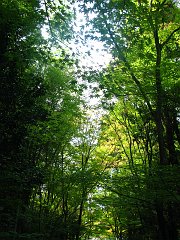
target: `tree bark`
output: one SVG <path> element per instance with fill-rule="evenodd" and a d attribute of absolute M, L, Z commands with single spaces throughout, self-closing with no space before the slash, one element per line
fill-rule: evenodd
<path fill-rule="evenodd" d="M 163 206 L 162 202 L 157 202 L 156 205 L 157 220 L 158 222 L 158 240 L 170 240 L 168 236 L 167 228 L 167 224 L 165 220 L 163 210 L 164 206 Z"/>
<path fill-rule="evenodd" d="M 159 148 L 159 152 L 160 164 L 164 165 L 167 164 L 166 150 L 165 146 L 164 135 L 164 130 L 162 120 L 162 107 L 163 99 L 161 73 L 161 52 L 162 50 L 161 45 L 159 41 L 159 39 L 157 27 L 156 28 L 154 31 L 154 36 L 156 51 L 156 63 L 155 70 L 156 88 L 157 97 L 156 102 L 156 124 L 158 139 Z"/>
<path fill-rule="evenodd" d="M 175 129 L 174 131 L 173 117 L 170 109 L 168 109 L 165 105 L 165 118 L 166 132 L 167 146 L 169 154 L 168 158 L 168 162 L 171 164 L 178 164 L 178 160 L 177 158 L 175 146 L 174 141 L 174 135 Z"/>

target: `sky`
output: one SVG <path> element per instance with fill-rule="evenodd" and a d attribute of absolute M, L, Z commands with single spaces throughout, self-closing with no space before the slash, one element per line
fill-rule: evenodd
<path fill-rule="evenodd" d="M 74 23 L 74 29 L 76 33 L 75 36 L 70 45 L 73 51 L 78 58 L 79 60 L 79 66 L 82 67 L 82 72 L 85 68 L 86 71 L 91 70 L 99 70 L 107 66 L 112 59 L 112 58 L 111 54 L 107 52 L 107 49 L 105 49 L 102 42 L 97 40 L 88 39 L 87 40 L 86 35 L 92 26 L 87 26 L 87 20 L 84 14 L 79 10 L 78 3 L 74 3 L 76 4 L 73 6 L 75 13 L 76 11 L 76 19 Z M 84 97 L 87 101 L 91 108 L 92 108 L 98 105 L 100 101 L 100 99 L 96 97 L 92 98 L 93 93 L 91 89 L 93 89 L 88 86 L 84 91 Z M 92 88 L 93 87 L 98 87 L 98 83 L 91 83 Z M 88 15 L 89 20 L 93 18 L 94 17 L 93 13 Z M 99 92 L 100 96 L 102 94 L 100 90 Z"/>
<path fill-rule="evenodd" d="M 94 69 L 98 69 L 102 67 L 105 67 L 110 61 L 112 57 L 110 53 L 106 52 L 108 50 L 103 47 L 103 43 L 97 40 L 86 39 L 86 35 L 92 26 L 87 26 L 86 24 L 88 23 L 86 18 L 84 14 L 79 10 L 78 3 L 75 3 L 74 8 L 74 9 L 76 13 L 76 19 L 74 23 L 74 29 L 76 33 L 75 39 L 73 39 L 71 44 L 73 51 L 77 49 L 79 53 L 83 56 L 80 61 L 83 66 L 90 67 Z M 93 12 L 92 14 L 88 14 L 88 19 L 91 20 L 94 16 Z"/>
<path fill-rule="evenodd" d="M 97 40 L 86 39 L 86 35 L 89 30 L 90 30 L 91 26 L 87 27 L 87 20 L 83 13 L 79 11 L 78 3 L 75 3 L 73 7 L 72 5 L 72 10 L 76 12 L 76 18 L 73 24 L 75 33 L 74 38 L 70 41 L 64 44 L 65 49 L 70 52 L 71 55 L 73 51 L 73 53 L 74 57 L 78 59 L 78 64 L 82 71 L 82 73 L 85 69 L 86 71 L 91 70 L 99 70 L 108 65 L 108 64 L 112 58 L 111 54 L 107 52 L 108 51 L 104 48 L 103 43 Z M 95 98 L 89 97 L 93 95 L 91 88 L 87 85 L 87 89 L 84 90 L 84 98 L 87 102 L 90 107 L 92 108 L 96 106 L 100 102 L 100 98 Z M 48 40 L 49 36 L 46 28 L 49 26 L 45 26 L 47 27 L 42 28 L 42 35 Z M 92 19 L 94 17 L 92 13 L 91 15 L 88 16 L 88 19 Z M 94 88 L 99 86 L 95 83 L 91 84 Z M 78 80 L 81 84 L 83 80 L 80 78 Z M 56 52 L 58 50 L 52 50 Z"/>

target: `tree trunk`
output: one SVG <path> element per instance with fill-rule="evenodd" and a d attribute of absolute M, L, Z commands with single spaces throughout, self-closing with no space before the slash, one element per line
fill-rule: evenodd
<path fill-rule="evenodd" d="M 177 223 L 176 225 L 177 219 L 176 214 L 177 216 L 176 208 L 174 202 L 172 205 L 171 202 L 168 206 L 168 221 L 169 229 L 168 227 L 169 232 L 168 230 L 169 234 L 169 239 L 172 240 L 177 240 L 178 238 Z M 177 208 L 178 210 L 178 207 Z"/>
<path fill-rule="evenodd" d="M 156 124 L 158 139 L 159 148 L 159 152 L 160 164 L 164 165 L 167 164 L 167 160 L 166 153 L 164 138 L 164 130 L 162 120 L 162 111 L 163 95 L 162 91 L 161 74 L 160 67 L 161 69 L 161 50 L 162 52 L 161 46 L 159 40 L 158 32 L 157 27 L 154 31 L 154 36 L 156 51 L 156 64 L 155 68 L 156 88 L 157 99 L 156 100 Z"/>
<path fill-rule="evenodd" d="M 175 147 L 174 142 L 174 133 L 173 118 L 171 111 L 166 106 L 165 109 L 165 120 L 166 130 L 167 146 L 169 154 L 169 157 L 168 162 L 171 164 L 178 164 L 178 159 L 177 159 Z"/>
<path fill-rule="evenodd" d="M 167 224 L 165 220 L 163 210 L 164 206 L 163 206 L 162 202 L 157 202 L 156 205 L 157 220 L 158 222 L 158 240 L 172 240 L 170 239 L 169 239 L 167 229 Z"/>

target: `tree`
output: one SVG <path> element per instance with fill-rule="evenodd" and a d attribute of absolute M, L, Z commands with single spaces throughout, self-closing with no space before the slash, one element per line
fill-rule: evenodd
<path fill-rule="evenodd" d="M 179 98 L 178 94 L 179 58 L 179 7 L 176 1 L 169 0 L 123 1 L 114 0 L 106 1 L 78 1 L 81 9 L 85 14 L 94 13 L 90 18 L 90 37 L 103 41 L 106 48 L 109 48 L 114 58 L 108 67 L 99 72 L 91 70 L 87 77 L 90 81 L 99 80 L 94 89 L 99 90 L 97 86 L 105 93 L 101 98 L 107 111 L 101 120 L 101 131 L 98 118 L 89 117 L 83 112 L 84 104 L 81 98 L 81 94 L 86 85 L 80 85 L 75 77 L 75 68 L 80 75 L 80 69 L 64 47 L 73 36 L 72 23 L 73 14 L 68 1 L 48 1 L 2 0 L 0 4 L 0 72 L 1 80 L 0 99 L 1 119 L 0 123 L 1 189 L 0 227 L 2 239 L 55 239 L 74 240 L 102 237 L 125 239 L 145 239 L 174 240 L 178 239 L 179 218 L 178 220 L 179 207 L 178 164 L 180 136 L 179 131 Z M 46 40 L 42 35 L 42 28 L 47 30 Z M 86 77 L 84 69 L 81 77 Z"/>
<path fill-rule="evenodd" d="M 27 210 L 31 215 L 36 217 L 32 219 L 30 232 L 40 233 L 48 239 L 55 239 L 60 238 L 65 240 L 70 239 L 78 239 L 83 238 L 87 231 L 89 224 L 87 221 L 86 215 L 89 211 L 88 204 L 90 195 L 94 192 L 94 190 L 101 178 L 99 171 L 100 167 L 96 161 L 93 152 L 96 145 L 94 141 L 96 137 L 93 127 L 85 119 L 82 123 L 82 116 L 75 115 L 72 111 L 69 123 L 68 129 L 64 129 L 63 135 L 62 132 L 62 124 L 57 121 L 48 125 L 48 133 L 45 132 L 46 136 L 51 136 L 48 138 L 42 138 L 42 132 L 37 142 L 46 140 L 47 143 L 41 153 L 39 160 L 39 164 L 45 175 L 44 183 L 34 188 L 30 206 Z M 67 120 L 68 115 L 65 113 L 66 119 Z M 67 123 L 63 125 L 63 126 L 67 127 Z M 76 103 L 73 108 L 76 108 Z M 42 147 L 42 142 L 40 144 Z"/>
<path fill-rule="evenodd" d="M 70 87 L 71 81 L 75 82 L 73 78 L 69 76 L 64 66 L 69 64 L 65 60 L 65 50 L 62 49 L 60 59 L 55 58 L 50 45 L 42 36 L 41 29 L 44 25 L 58 23 L 57 17 L 50 12 L 56 9 L 56 13 L 61 15 L 60 22 L 67 16 L 68 8 L 61 4 L 58 9 L 55 2 L 48 3 L 39 1 L 8 1 L 4 0 L 0 3 L 1 15 L 0 20 L 1 24 L 0 35 L 0 70 L 1 82 L 0 97 L 1 119 L 0 127 L 1 133 L 1 145 L 0 149 L 1 161 L 1 219 L 0 223 L 1 227 L 1 237 L 4 239 L 16 239 L 19 235 L 24 233 L 28 217 L 23 214 L 29 205 L 33 188 L 43 183 L 44 177 L 41 166 L 39 166 L 39 159 L 41 155 L 41 148 L 45 148 L 45 145 L 41 146 L 36 142 L 32 143 L 34 136 L 39 131 L 40 125 L 48 129 L 48 124 L 52 124 L 52 118 L 55 118 L 54 122 L 58 120 L 58 111 L 66 110 L 66 118 L 68 115 L 66 104 L 70 107 L 70 103 L 76 98 L 72 96 L 77 90 L 76 86 L 72 85 L 69 89 L 65 88 L 65 84 Z M 65 119 L 65 115 L 61 114 L 61 117 Z M 61 82 L 59 82 L 59 74 L 61 77 Z M 63 71 L 56 70 L 60 67 Z M 76 103 L 78 108 L 79 101 Z M 60 123 L 64 124 L 64 120 Z M 47 144 L 47 140 L 43 141 Z M 52 93 L 47 92 L 52 90 Z"/>
<path fill-rule="evenodd" d="M 163 99 L 165 85 L 164 84 L 164 77 L 162 73 L 163 66 L 167 66 L 167 62 L 171 62 L 176 68 L 176 58 L 167 60 L 167 54 L 165 48 L 169 47 L 176 48 L 178 44 L 177 40 L 179 28 L 178 23 L 178 14 L 179 10 L 177 6 L 169 1 L 158 1 L 139 3 L 136 1 L 132 1 L 127 3 L 123 2 L 112 1 L 108 2 L 94 1 L 92 6 L 85 7 L 87 11 L 94 11 L 98 15 L 92 20 L 93 28 L 97 30 L 101 34 L 100 39 L 111 48 L 117 60 L 117 65 L 121 67 L 121 73 L 126 72 L 129 79 L 136 90 L 143 98 L 148 107 L 150 115 L 153 117 L 156 124 L 158 137 L 160 160 L 162 164 L 168 163 L 166 155 L 165 145 L 163 136 L 165 133 L 163 125 Z M 172 13 L 169 17 L 169 7 L 171 8 Z M 172 79 L 177 82 L 177 76 Z M 149 73 L 148 77 L 146 77 L 145 73 Z M 145 87 L 149 87 L 147 93 Z M 168 160 L 171 161 L 177 161 L 173 160 Z"/>
<path fill-rule="evenodd" d="M 179 9 L 175 2 L 169 1 L 93 1 L 89 5 L 85 0 L 82 7 L 85 13 L 94 12 L 95 16 L 91 22 L 93 26 L 91 34 L 92 39 L 96 30 L 99 33 L 94 36 L 104 42 L 106 47 L 110 48 L 114 58 L 114 60 L 101 76 L 99 82 L 107 97 L 114 96 L 125 101 L 120 100 L 121 104 L 126 103 L 126 112 L 120 112 L 123 116 L 123 122 L 120 114 L 115 111 L 115 122 L 119 122 L 118 126 L 121 125 L 121 132 L 117 127 L 117 123 L 110 123 L 116 134 L 116 138 L 120 136 L 118 140 L 121 147 L 117 150 L 123 153 L 128 160 L 130 169 L 134 180 L 143 178 L 139 173 L 139 169 L 135 167 L 139 158 L 142 160 L 140 167 L 148 159 L 149 167 L 153 166 L 150 172 L 145 172 L 147 180 L 143 179 L 143 186 L 149 190 L 153 190 L 156 196 L 152 198 L 157 221 L 156 227 L 152 230 L 157 238 L 162 239 L 177 239 L 177 223 L 178 225 L 176 202 L 174 198 L 170 200 L 164 193 L 158 191 L 162 186 L 162 182 L 167 184 L 172 181 L 177 194 L 178 189 L 171 173 L 176 174 L 178 167 L 172 169 L 172 165 L 178 165 L 178 150 L 179 144 L 178 135 L 178 123 L 177 119 L 179 102 L 173 88 L 178 86 L 178 67 L 177 53 L 173 55 L 174 50 L 179 48 L 178 38 L 179 26 Z M 122 126 L 124 124 L 126 140 L 123 143 L 121 138 L 124 133 Z M 114 145 L 114 135 L 110 134 L 110 143 Z M 144 191 L 144 193 L 145 200 L 148 197 Z M 169 91 L 173 94 L 169 96 Z M 110 110 L 114 107 L 110 105 Z M 172 72 L 169 67 L 171 65 Z M 167 178 L 171 175 L 171 179 Z"/>
<path fill-rule="evenodd" d="M 139 108 L 138 101 L 136 106 L 130 101 L 121 99 L 114 107 L 102 120 L 102 133 L 100 139 L 100 146 L 97 151 L 101 153 L 101 156 L 106 155 L 106 160 L 108 164 L 106 180 L 102 184 L 101 196 L 97 201 L 102 207 L 111 220 L 111 229 L 115 236 L 127 239 L 144 239 L 148 238 L 153 239 L 158 238 L 159 220 L 157 215 L 158 209 L 156 205 L 157 202 L 163 202 L 164 212 L 167 211 L 168 204 L 173 202 L 175 207 L 178 203 L 178 188 L 176 184 L 178 177 L 178 167 L 164 166 L 162 167 L 158 166 L 156 160 L 158 152 L 158 146 L 154 135 L 155 129 L 155 125 L 152 120 L 144 125 L 144 116 L 138 112 Z M 172 221 L 167 214 L 169 223 L 166 228 L 172 231 Z M 177 213 L 174 214 L 173 221 L 173 228 L 178 222 Z M 129 99 L 133 99 L 132 95 Z M 138 109 L 134 108 L 138 105 Z"/>

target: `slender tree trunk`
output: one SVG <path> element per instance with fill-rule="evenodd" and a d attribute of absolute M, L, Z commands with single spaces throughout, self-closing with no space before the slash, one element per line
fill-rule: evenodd
<path fill-rule="evenodd" d="M 41 186 L 39 186 L 39 194 L 40 200 L 39 213 L 39 233 L 41 233 L 41 219 L 42 215 L 41 217 L 42 211 L 42 197 Z"/>
<path fill-rule="evenodd" d="M 177 159 L 175 147 L 174 140 L 174 133 L 173 118 L 171 111 L 166 106 L 165 108 L 165 118 L 166 130 L 167 146 L 169 154 L 169 157 L 168 162 L 172 164 L 176 164 L 178 163 L 178 159 Z"/>
<path fill-rule="evenodd" d="M 171 204 L 171 202 L 168 207 L 168 217 L 169 229 L 168 227 L 169 233 L 169 239 L 172 240 L 177 240 L 178 238 L 177 223 L 176 225 L 177 220 L 176 217 L 177 213 L 176 212 L 176 208 L 175 204 Z"/>
<path fill-rule="evenodd" d="M 167 225 L 164 217 L 164 213 L 163 211 L 164 207 L 162 203 L 163 202 L 157 202 L 156 205 L 157 220 L 158 222 L 158 240 L 170 240 L 168 236 Z"/>
<path fill-rule="evenodd" d="M 163 96 L 161 74 L 161 55 L 162 47 L 159 41 L 158 31 L 157 28 L 154 32 L 155 43 L 156 49 L 156 73 L 155 71 L 156 77 L 156 89 L 157 93 L 156 116 L 156 122 L 158 137 L 159 149 L 160 165 L 165 165 L 170 163 L 174 164 L 177 163 L 173 137 L 174 131 L 173 132 L 172 118 L 171 120 L 167 107 L 165 110 L 165 117 L 166 132 L 164 131 L 163 122 L 163 112 L 162 114 L 163 104 L 164 101 Z M 158 233 L 159 237 L 159 240 L 175 240 L 177 235 L 176 234 L 176 226 L 171 224 L 175 224 L 173 220 L 173 212 L 169 212 L 173 209 L 167 211 L 167 210 L 164 205 L 163 200 L 158 203 L 157 202 L 156 208 L 159 231 Z M 169 154 L 169 159 L 167 159 L 165 142 L 164 138 L 164 136 L 167 142 L 167 147 Z M 166 220 L 164 215 L 165 211 L 169 216 L 167 220 Z"/>
<path fill-rule="evenodd" d="M 79 214 L 78 221 L 78 226 L 76 236 L 76 238 L 74 239 L 79 240 L 81 227 L 82 222 L 82 218 L 84 203 L 85 191 L 83 190 L 81 203 L 80 204 Z"/>
<path fill-rule="evenodd" d="M 154 31 L 154 35 L 156 51 L 156 67 L 155 71 L 156 85 L 156 92 L 157 96 L 156 103 L 156 123 L 158 139 L 159 148 L 159 152 L 160 164 L 164 165 L 167 164 L 166 150 L 165 146 L 164 135 L 164 131 L 162 119 L 162 112 L 163 96 L 161 78 L 161 69 L 160 71 L 161 65 L 161 50 L 162 52 L 161 46 L 159 40 L 158 32 L 157 27 Z"/>

